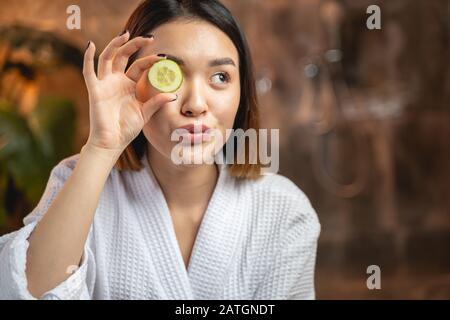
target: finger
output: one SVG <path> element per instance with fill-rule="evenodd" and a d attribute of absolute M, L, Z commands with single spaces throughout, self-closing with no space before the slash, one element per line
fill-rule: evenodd
<path fill-rule="evenodd" d="M 178 99 L 178 95 L 169 93 L 159 93 L 146 102 L 142 105 L 142 112 L 145 123 L 147 123 L 150 119 L 163 105 L 167 103 L 172 102 Z"/>
<path fill-rule="evenodd" d="M 95 49 L 95 44 L 91 41 L 89 41 L 86 50 L 84 54 L 83 69 L 83 75 L 86 83 L 88 87 L 92 85 L 97 79 L 94 68 L 94 59 L 96 48 Z"/>
<path fill-rule="evenodd" d="M 151 55 L 146 57 L 138 59 L 135 61 L 133 63 L 129 68 L 126 73 L 127 77 L 136 82 L 139 80 L 142 75 L 143 71 L 144 72 L 152 66 L 157 61 L 165 59 L 166 58 L 159 56 L 155 55 Z"/>
<path fill-rule="evenodd" d="M 128 31 L 123 34 L 118 36 L 111 41 L 99 56 L 98 67 L 98 79 L 103 79 L 107 75 L 112 72 L 112 60 L 116 52 L 122 45 L 128 41 L 130 35 Z"/>
<path fill-rule="evenodd" d="M 112 72 L 119 72 L 123 73 L 128 63 L 128 61 L 131 55 L 143 47 L 152 43 L 153 41 L 153 35 L 148 37 L 137 37 L 131 40 L 119 48 L 116 52 L 113 59 L 112 68 Z"/>

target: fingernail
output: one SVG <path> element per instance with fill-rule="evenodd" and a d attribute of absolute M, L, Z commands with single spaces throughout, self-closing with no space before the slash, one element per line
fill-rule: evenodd
<path fill-rule="evenodd" d="M 158 57 L 167 58 L 167 55 L 165 54 L 159 54 L 157 55 Z"/>
<path fill-rule="evenodd" d="M 176 101 L 178 99 L 178 95 L 176 94 L 175 93 L 176 97 L 176 98 L 170 101 L 171 102 Z"/>
<path fill-rule="evenodd" d="M 151 35 L 146 34 L 141 37 L 146 38 L 150 38 L 150 39 L 154 38 L 154 35 L 150 34 Z"/>
<path fill-rule="evenodd" d="M 85 50 L 87 50 L 89 47 L 91 43 L 91 41 L 88 41 L 87 45 Z"/>
<path fill-rule="evenodd" d="M 128 30 L 124 30 L 117 36 L 119 37 L 123 35 L 128 32 Z"/>

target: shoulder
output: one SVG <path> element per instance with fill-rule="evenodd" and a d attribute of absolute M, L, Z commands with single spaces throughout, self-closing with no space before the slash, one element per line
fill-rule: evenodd
<path fill-rule="evenodd" d="M 254 186 L 258 192 L 270 193 L 274 196 L 284 196 L 288 198 L 306 198 L 306 196 L 300 188 L 293 182 L 288 178 L 282 175 L 278 174 L 271 174 L 269 175 L 265 175 L 254 181 Z"/>
<path fill-rule="evenodd" d="M 268 223 L 278 230 L 272 230 L 279 234 L 282 234 L 293 228 L 300 230 L 302 235 L 311 234 L 312 238 L 317 238 L 320 232 L 321 226 L 316 211 L 305 193 L 293 182 L 288 178 L 280 174 L 266 175 L 256 180 L 250 180 L 245 183 L 247 189 L 251 190 L 253 201 L 253 210 L 258 220 L 263 220 Z"/>
<path fill-rule="evenodd" d="M 244 188 L 251 190 L 251 191 L 255 197 L 259 198 L 260 201 L 269 202 L 276 206 L 289 207 L 296 206 L 303 207 L 307 209 L 310 209 L 311 204 L 306 194 L 293 182 L 288 178 L 280 174 L 264 175 L 256 180 L 249 180 L 244 183 L 245 187 Z"/>

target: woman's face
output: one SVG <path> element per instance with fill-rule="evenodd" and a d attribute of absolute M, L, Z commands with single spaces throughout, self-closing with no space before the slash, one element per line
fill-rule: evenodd
<path fill-rule="evenodd" d="M 180 142 L 171 140 L 172 133 L 181 126 L 200 123 L 207 126 L 215 131 L 211 139 L 202 143 L 193 145 L 184 145 L 181 152 L 191 160 L 195 152 L 207 158 L 220 150 L 227 139 L 226 129 L 232 129 L 240 100 L 240 85 L 238 53 L 234 45 L 227 35 L 213 25 L 203 21 L 186 21 L 182 20 L 163 24 L 151 32 L 155 37 L 154 42 L 148 47 L 141 50 L 139 58 L 154 54 L 165 54 L 179 63 L 185 80 L 177 91 L 178 99 L 163 106 L 155 113 L 143 129 L 143 133 L 149 142 L 150 152 L 158 152 L 170 160 L 172 149 Z M 141 101 L 146 101 L 158 92 L 148 82 L 147 72 L 144 72 L 137 84 L 137 98 Z M 221 134 L 220 140 L 217 133 Z"/>

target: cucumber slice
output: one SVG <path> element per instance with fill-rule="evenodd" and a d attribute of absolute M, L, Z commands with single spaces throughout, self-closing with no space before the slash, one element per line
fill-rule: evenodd
<path fill-rule="evenodd" d="M 168 59 L 163 59 L 153 64 L 148 73 L 148 77 L 150 84 L 158 90 L 165 93 L 173 92 L 180 88 L 183 81 L 183 77 L 182 72 L 179 66 L 175 61 Z"/>

